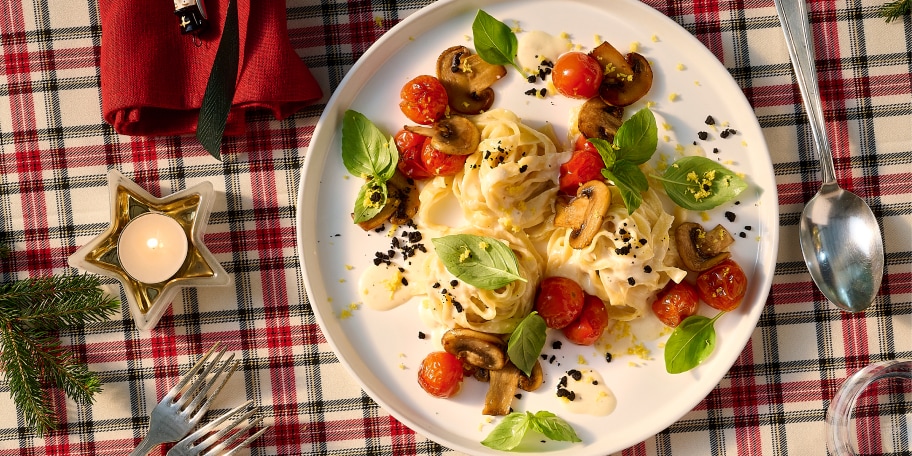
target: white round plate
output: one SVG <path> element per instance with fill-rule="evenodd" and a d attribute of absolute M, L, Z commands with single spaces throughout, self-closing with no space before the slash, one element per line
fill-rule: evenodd
<path fill-rule="evenodd" d="M 732 253 L 749 277 L 749 290 L 741 307 L 717 321 L 717 346 L 710 358 L 689 372 L 672 376 L 665 371 L 660 341 L 649 342 L 651 360 L 617 354 L 609 364 L 592 349 L 565 345 L 560 351 L 550 349 L 550 342 L 563 336 L 551 334 L 544 352 L 557 355 L 557 362 L 545 366 L 546 384 L 539 392 L 525 394 L 516 406 L 526 411 L 550 410 L 570 422 L 584 442 L 533 442 L 524 449 L 573 456 L 604 455 L 630 447 L 663 430 L 686 414 L 716 386 L 742 352 L 755 327 L 764 306 L 773 275 L 778 241 L 778 207 L 773 170 L 760 126 L 743 93 L 719 61 L 687 31 L 662 14 L 634 0 L 604 2 L 528 0 L 444 0 L 414 13 L 380 38 L 348 73 L 330 100 L 316 128 L 305 159 L 298 196 L 297 239 L 309 300 L 325 335 L 340 360 L 374 400 L 407 426 L 450 448 L 474 454 L 499 454 L 479 443 L 496 425 L 481 414 L 486 385 L 469 379 L 454 399 L 435 399 L 421 390 L 416 380 L 419 363 L 434 345 L 418 338 L 419 331 L 425 331 L 413 302 L 384 313 L 358 306 L 357 284 L 360 273 L 371 264 L 375 252 L 390 249 L 387 234 L 366 233 L 351 222 L 350 213 L 362 179 L 348 176 L 341 159 L 341 120 L 347 108 L 362 112 L 389 136 L 409 122 L 398 108 L 400 87 L 419 74 L 433 74 L 437 55 L 448 46 L 463 44 L 472 48 L 471 23 L 480 8 L 508 25 L 560 35 L 564 31 L 587 51 L 603 38 L 623 51 L 636 41 L 640 52 L 650 60 L 657 78 L 646 99 L 656 102 L 652 108 L 659 119 L 659 152 L 674 159 L 676 144 L 691 145 L 699 131 L 709 131 L 713 137 L 702 143 L 708 154 L 745 175 L 751 186 L 737 200 L 707 213 L 706 226 L 722 223 L 737 236 Z M 587 367 L 598 370 L 618 399 L 617 410 L 605 417 L 570 414 L 553 393 L 558 376 L 577 365 L 579 357 L 586 358 Z M 495 85 L 495 106 L 511 109 L 533 127 L 549 122 L 566 138 L 569 109 L 581 101 L 560 97 L 534 98 L 523 93 L 532 86 L 510 67 L 507 76 Z M 708 114 L 738 131 L 736 135 L 724 140 L 703 123 Z M 726 210 L 737 214 L 734 223 L 724 219 Z"/>

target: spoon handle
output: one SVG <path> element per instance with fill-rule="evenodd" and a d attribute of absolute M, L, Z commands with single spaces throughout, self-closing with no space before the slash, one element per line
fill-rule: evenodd
<path fill-rule="evenodd" d="M 810 25 L 805 0 L 775 0 L 776 9 L 785 35 L 785 39 L 796 76 L 801 96 L 806 108 L 813 138 L 820 162 L 822 184 L 836 183 L 832 154 L 825 127 L 825 123 L 816 74 L 813 36 Z"/>

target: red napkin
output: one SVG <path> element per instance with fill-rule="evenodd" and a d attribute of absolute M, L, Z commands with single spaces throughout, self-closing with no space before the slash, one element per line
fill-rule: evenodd
<path fill-rule="evenodd" d="M 208 29 L 199 35 L 200 46 L 195 45 L 190 35 L 182 35 L 172 1 L 99 0 L 102 27 L 101 68 L 102 115 L 120 134 L 149 136 L 189 134 L 196 131 L 198 113 L 219 42 L 229 0 L 205 0 L 209 23 Z M 253 108 L 270 109 L 276 118 L 281 120 L 323 96 L 318 83 L 290 45 L 287 32 L 286 6 L 284 1 L 237 0 L 240 40 L 237 88 L 225 131 L 225 135 L 236 135 L 244 132 L 244 111 Z"/>

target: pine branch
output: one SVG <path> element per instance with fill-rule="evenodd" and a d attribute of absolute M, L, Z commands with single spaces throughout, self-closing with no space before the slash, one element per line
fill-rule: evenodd
<path fill-rule="evenodd" d="M 43 388 L 55 386 L 80 405 L 91 404 L 94 394 L 101 392 L 101 382 L 88 366 L 64 348 L 55 333 L 62 328 L 105 320 L 119 309 L 119 301 L 106 295 L 99 287 L 101 279 L 92 275 L 54 276 L 0 284 L 0 367 L 9 386 L 15 404 L 23 414 L 27 425 L 35 430 L 36 434 L 42 435 L 56 428 L 57 423 L 52 403 Z"/>
<path fill-rule="evenodd" d="M 24 418 L 26 426 L 33 428 L 38 435 L 43 435 L 56 427 L 56 420 L 53 408 L 48 396 L 44 393 L 41 376 L 34 363 L 30 362 L 32 355 L 37 351 L 30 343 L 30 338 L 19 332 L 13 326 L 5 325 L 0 332 L 0 366 L 3 370 L 5 379 L 9 386 L 14 403 L 21 412 Z"/>
<path fill-rule="evenodd" d="M 71 326 L 85 323 L 102 321 L 106 319 L 119 308 L 118 300 L 108 296 L 99 288 L 100 280 L 95 275 L 74 275 L 72 276 L 55 276 L 22 280 L 15 282 L 0 284 L 0 313 L 22 323 L 51 330 L 56 330 L 63 326 Z"/>
<path fill-rule="evenodd" d="M 912 11 L 912 0 L 894 0 L 894 1 L 885 3 L 881 7 L 880 14 L 884 17 L 886 22 L 888 23 L 900 18 L 900 16 L 907 15 Z"/>

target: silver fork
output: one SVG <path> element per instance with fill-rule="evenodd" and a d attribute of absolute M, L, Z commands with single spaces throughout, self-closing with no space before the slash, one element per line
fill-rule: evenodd
<path fill-rule="evenodd" d="M 259 409 L 255 407 L 235 419 L 231 424 L 206 438 L 198 443 L 195 442 L 204 436 L 226 420 L 251 404 L 253 400 L 248 400 L 247 402 L 231 410 L 188 436 L 175 445 L 167 454 L 167 456 L 195 456 L 203 454 L 208 455 L 223 454 L 227 456 L 236 454 L 239 450 L 246 447 L 266 431 L 268 426 L 263 427 L 236 446 L 228 450 L 233 443 L 246 434 L 248 430 L 262 424 L 263 418 L 259 417 L 247 423 L 247 425 L 239 429 L 240 424 L 251 417 Z M 218 441 L 232 430 L 236 431 L 223 441 L 215 445 Z M 227 450 L 227 453 L 221 453 Z"/>
<path fill-rule="evenodd" d="M 206 362 L 220 344 L 216 343 L 182 378 L 179 383 L 172 388 L 152 411 L 149 432 L 130 456 L 144 456 L 153 448 L 162 443 L 178 441 L 187 435 L 199 422 L 205 414 L 213 400 L 219 393 L 238 366 L 233 353 L 224 363 L 218 364 L 227 349 L 222 348 L 207 366 Z M 207 397 L 208 392 L 229 366 L 229 370 L 213 393 Z M 193 378 L 202 368 L 202 373 L 195 379 Z"/>

